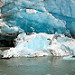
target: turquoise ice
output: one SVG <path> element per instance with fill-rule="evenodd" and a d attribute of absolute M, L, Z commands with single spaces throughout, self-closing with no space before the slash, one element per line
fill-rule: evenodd
<path fill-rule="evenodd" d="M 75 11 L 74 9 L 75 7 L 75 1 L 73 0 L 65 0 L 67 1 L 60 0 L 56 1 L 58 0 L 14 0 L 16 1 L 12 0 L 11 1 L 9 0 L 4 0 L 4 4 L 2 8 L 1 6 L 3 20 L 5 21 L 8 26 L 12 27 L 16 26 L 22 29 L 26 32 L 33 33 L 31 32 L 35 32 L 40 33 L 38 32 L 53 33 L 57 32 L 59 33 L 70 34 L 74 35 L 75 33 L 75 25 L 74 27 L 75 21 L 75 13 L 74 15 Z"/>

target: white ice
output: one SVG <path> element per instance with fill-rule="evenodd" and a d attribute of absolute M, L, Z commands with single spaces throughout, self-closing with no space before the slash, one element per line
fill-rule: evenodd
<path fill-rule="evenodd" d="M 26 57 L 30 57 L 45 56 L 64 56 L 75 55 L 75 40 L 71 38 L 68 38 L 66 35 L 66 37 L 63 35 L 56 33 L 55 35 L 53 34 L 40 33 L 38 34 L 34 33 L 30 35 L 26 35 L 26 33 L 22 33 L 21 35 L 20 33 L 16 39 L 15 38 L 16 42 L 16 47 L 14 48 L 10 48 L 9 50 L 3 51 L 2 55 L 4 56 L 2 57 L 24 57 L 22 56 Z"/>

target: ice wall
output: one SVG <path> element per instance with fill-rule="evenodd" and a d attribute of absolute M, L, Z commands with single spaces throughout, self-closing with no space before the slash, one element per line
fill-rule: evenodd
<path fill-rule="evenodd" d="M 2 33 L 10 33 L 22 31 L 29 33 L 36 32 L 36 33 L 31 35 L 27 35 L 24 33 L 21 34 L 17 37 L 16 42 L 16 47 L 6 51 L 2 52 L 4 57 L 10 57 L 27 56 L 25 57 L 31 56 L 29 57 L 36 56 L 40 56 L 47 55 L 58 56 L 75 55 L 75 40 L 71 38 L 66 37 L 63 35 L 58 34 L 52 35 L 56 32 L 68 35 L 68 34 L 75 35 L 75 13 L 74 7 L 75 9 L 75 1 L 73 0 L 0 0 L 0 7 L 1 11 L 0 20 L 0 25 L 2 28 Z M 45 34 L 47 33 L 52 33 L 50 34 Z M 40 34 L 37 34 L 38 33 Z"/>
<path fill-rule="evenodd" d="M 74 35 L 75 33 L 75 8 L 74 10 L 75 6 L 75 0 L 46 0 L 45 2 L 45 6 L 46 10 L 47 10 L 52 14 L 54 14 L 52 15 L 61 20 L 67 21 L 66 22 L 66 28 L 69 29 L 71 34 Z"/>
<path fill-rule="evenodd" d="M 64 35 L 58 34 L 56 33 L 55 35 L 51 34 L 41 33 L 38 34 L 34 33 L 30 35 L 26 35 L 26 33 L 22 33 L 21 35 L 20 33 L 16 39 L 15 38 L 16 42 L 16 47 L 15 48 L 11 48 L 8 50 L 4 51 L 1 53 L 3 57 L 3 58 L 18 57 L 31 57 L 46 56 L 64 56 L 75 55 L 75 40 L 71 38 L 65 37 Z"/>
<path fill-rule="evenodd" d="M 12 26 L 17 26 L 24 30 L 25 32 L 29 32 L 29 33 L 33 32 L 37 32 L 37 33 L 41 32 L 52 33 L 58 32 L 59 33 L 69 34 L 70 33 L 74 35 L 75 33 L 75 29 L 74 24 L 75 22 L 74 15 L 75 17 L 74 12 L 74 5 L 75 1 L 73 0 L 65 0 L 67 1 L 63 0 L 65 1 L 61 0 L 4 0 L 4 4 L 2 8 L 1 6 L 2 13 L 2 17 L 6 23 L 7 25 Z"/>

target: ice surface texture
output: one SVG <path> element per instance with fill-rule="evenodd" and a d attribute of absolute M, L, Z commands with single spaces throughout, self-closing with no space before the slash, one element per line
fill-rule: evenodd
<path fill-rule="evenodd" d="M 67 35 L 72 34 L 70 35 L 75 35 L 75 9 L 74 11 L 75 5 L 75 1 L 73 0 L 0 0 L 1 1 L 0 4 L 2 3 L 2 5 L 0 5 L 1 10 L 0 19 L 1 17 L 0 25 L 2 28 L 2 33 L 12 33 L 21 31 L 22 32 L 26 32 L 19 35 L 18 36 L 16 40 L 16 47 L 6 51 L 1 52 L 4 57 L 14 57 L 23 56 L 28 57 L 41 56 L 45 55 L 60 56 L 75 55 L 75 40 L 71 38 L 66 37 L 63 35 L 58 34 L 52 35 L 56 32 Z M 33 32 L 37 32 L 35 33 L 30 35 L 26 35 L 26 33 L 31 33 Z M 45 34 L 48 33 L 50 34 Z"/>
<path fill-rule="evenodd" d="M 38 32 L 54 33 L 56 32 L 61 33 L 67 34 L 71 33 L 73 36 L 75 33 L 75 13 L 74 15 L 75 11 L 74 9 L 75 7 L 75 1 L 73 0 L 3 0 L 4 2 L 3 8 L 2 6 L 1 8 L 2 12 L 2 16 L 7 25 L 11 27 L 17 26 L 24 30 L 25 32 L 29 32 L 30 33 L 35 32 L 40 33 Z"/>
<path fill-rule="evenodd" d="M 53 34 L 40 33 L 38 34 L 35 33 L 30 35 L 25 35 L 27 34 L 23 33 L 19 35 L 18 36 L 15 40 L 16 40 L 16 47 L 15 48 L 11 48 L 8 50 L 2 52 L 3 58 L 12 57 L 31 57 L 46 56 L 62 56 L 75 55 L 75 40 L 71 38 L 65 37 L 64 35 L 58 34 L 53 35 Z"/>

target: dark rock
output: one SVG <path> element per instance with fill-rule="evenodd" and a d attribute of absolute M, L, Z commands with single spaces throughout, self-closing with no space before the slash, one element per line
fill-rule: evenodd
<path fill-rule="evenodd" d="M 75 56 L 71 56 L 74 58 L 75 58 Z"/>
<path fill-rule="evenodd" d="M 1 34 L 0 32 L 0 47 L 14 47 L 15 46 L 14 43 L 15 41 L 14 40 L 17 36 L 17 34 Z"/>

